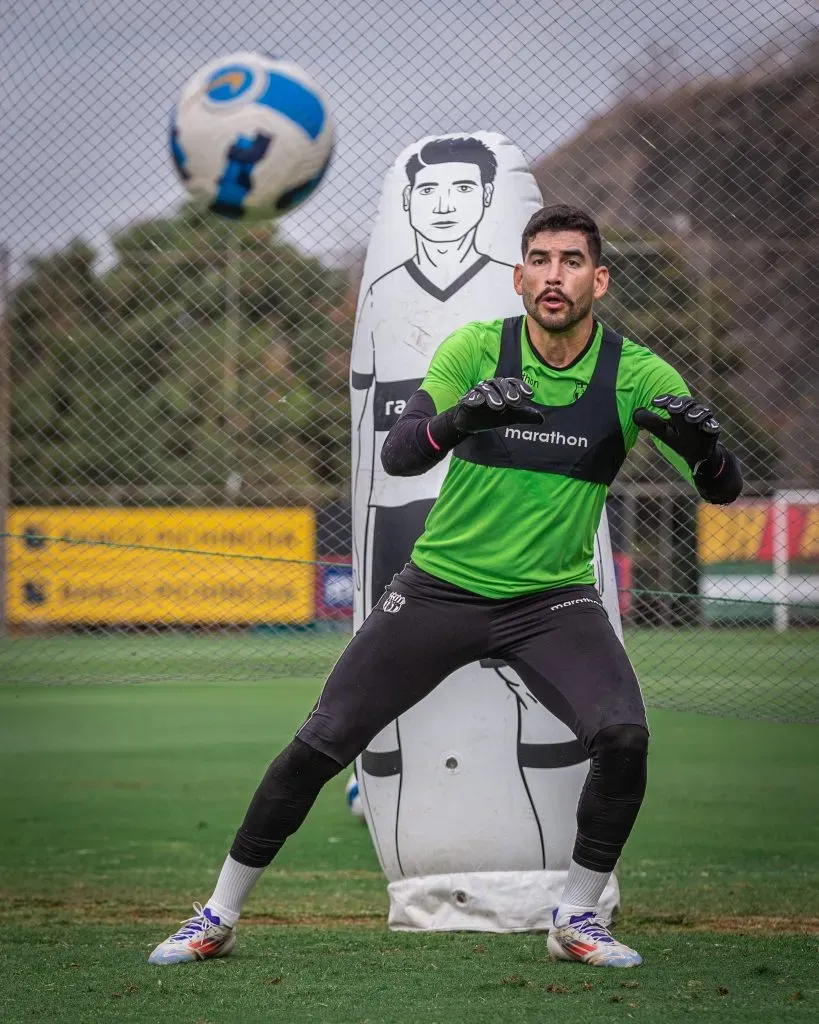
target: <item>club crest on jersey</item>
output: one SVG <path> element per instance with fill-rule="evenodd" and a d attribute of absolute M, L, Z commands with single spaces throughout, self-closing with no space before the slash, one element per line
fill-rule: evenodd
<path fill-rule="evenodd" d="M 398 613 L 405 604 L 406 598 L 402 595 L 396 592 L 392 591 L 388 595 L 384 603 L 383 608 L 383 612 L 395 614 Z"/>
<path fill-rule="evenodd" d="M 588 384 L 583 381 L 576 381 L 573 396 L 573 400 L 576 401 L 583 395 L 587 388 Z"/>

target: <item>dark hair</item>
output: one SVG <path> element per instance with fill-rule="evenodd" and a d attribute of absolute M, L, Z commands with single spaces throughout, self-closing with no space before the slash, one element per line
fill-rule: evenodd
<path fill-rule="evenodd" d="M 413 154 L 407 163 L 405 170 L 411 186 L 414 186 L 417 174 L 425 165 L 455 162 L 474 163 L 478 165 L 481 175 L 481 181 L 484 185 L 493 182 L 497 171 L 497 161 L 492 151 L 481 140 L 472 137 L 436 139 L 424 145 L 418 154 Z"/>
<path fill-rule="evenodd" d="M 590 255 L 595 266 L 599 266 L 602 249 L 601 236 L 596 222 L 584 211 L 567 205 L 554 205 L 540 208 L 529 220 L 522 234 L 522 255 L 525 260 L 531 240 L 538 234 L 545 231 L 578 231 L 585 234 Z"/>

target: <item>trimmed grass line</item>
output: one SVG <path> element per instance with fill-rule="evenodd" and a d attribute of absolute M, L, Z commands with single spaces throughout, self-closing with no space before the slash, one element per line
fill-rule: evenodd
<path fill-rule="evenodd" d="M 691 931 L 704 931 L 743 935 L 767 933 L 802 935 L 819 935 L 819 917 L 775 916 L 713 916 L 706 914 L 667 915 L 638 907 L 632 907 L 624 918 L 625 924 L 634 929 L 657 928 L 663 930 L 684 932 Z"/>
<path fill-rule="evenodd" d="M 766 934 L 819 935 L 819 917 L 773 916 L 714 916 L 702 913 L 664 914 L 645 908 L 633 907 L 619 920 L 618 931 L 624 927 L 641 931 L 696 932 L 703 931 L 742 935 Z M 164 909 L 139 906 L 108 907 L 92 902 L 85 904 L 55 900 L 44 901 L 28 906 L 20 900 L 8 902 L 7 909 L 0 916 L 4 925 L 38 926 L 46 924 L 56 914 L 64 924 L 79 925 L 119 926 L 134 922 L 157 924 L 159 932 L 165 927 L 172 930 L 179 922 Z M 330 928 L 349 927 L 378 929 L 388 934 L 386 913 L 372 911 L 353 914 L 255 914 L 241 917 L 241 931 L 250 928 Z"/>

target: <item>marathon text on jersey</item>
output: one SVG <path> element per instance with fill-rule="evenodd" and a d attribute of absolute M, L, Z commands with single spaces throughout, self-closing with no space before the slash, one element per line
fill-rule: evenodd
<path fill-rule="evenodd" d="M 511 427 L 507 427 L 504 436 L 509 439 L 532 441 L 551 444 L 575 446 L 588 448 L 588 438 L 584 436 L 567 435 L 557 431 L 545 432 Z"/>

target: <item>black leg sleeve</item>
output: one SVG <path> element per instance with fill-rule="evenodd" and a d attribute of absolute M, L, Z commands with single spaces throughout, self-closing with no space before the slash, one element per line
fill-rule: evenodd
<path fill-rule="evenodd" d="M 591 745 L 591 766 L 579 800 L 577 814 L 578 831 L 572 858 L 582 866 L 598 872 L 607 872 L 613 870 L 635 822 L 645 793 L 647 773 L 648 732 L 644 727 L 633 725 L 616 725 L 602 729 L 594 738 Z"/>
<path fill-rule="evenodd" d="M 384 594 L 334 666 L 317 704 L 291 744 L 272 762 L 255 794 L 230 851 L 233 858 L 246 866 L 263 867 L 270 863 L 287 838 L 299 828 L 323 785 L 352 761 L 378 732 L 424 697 L 452 671 L 479 658 L 487 643 L 490 619 L 483 600 L 469 595 L 452 600 L 453 587 L 408 566 L 392 580 L 392 591 Z"/>
<path fill-rule="evenodd" d="M 342 765 L 296 737 L 269 766 L 251 802 L 242 825 L 238 830 L 230 851 L 231 858 L 250 867 L 266 867 L 276 855 L 287 837 L 297 830 L 307 815 L 323 785 L 342 770 Z"/>

